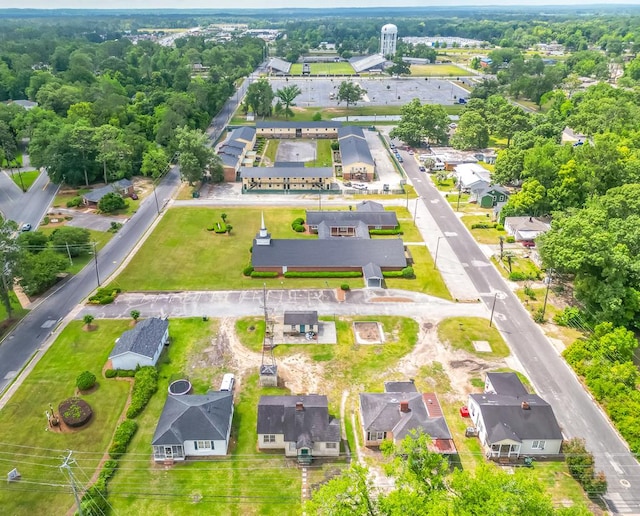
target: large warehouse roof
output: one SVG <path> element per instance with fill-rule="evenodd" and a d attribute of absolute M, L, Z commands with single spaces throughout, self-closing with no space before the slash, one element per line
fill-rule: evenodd
<path fill-rule="evenodd" d="M 354 58 L 350 60 L 350 64 L 351 64 L 355 72 L 359 73 L 365 71 L 372 69 L 382 69 L 384 64 L 386 61 L 385 57 L 379 54 L 370 55 L 370 56 Z"/>

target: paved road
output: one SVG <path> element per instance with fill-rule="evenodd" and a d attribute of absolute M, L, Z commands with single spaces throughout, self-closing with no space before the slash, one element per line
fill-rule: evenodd
<path fill-rule="evenodd" d="M 62 285 L 28 314 L 13 332 L 0 344 L 0 392 L 4 391 L 8 384 L 43 344 L 55 326 L 81 302 L 97 285 L 96 269 L 88 266 L 66 283 Z M 98 273 L 101 280 L 106 279 L 127 256 L 157 216 L 156 206 L 153 196 L 149 196 L 141 204 L 136 214 L 123 227 L 98 255 Z M 157 188 L 157 194 L 161 207 L 171 198 L 179 183 L 179 170 L 174 166 Z"/>
<path fill-rule="evenodd" d="M 551 404 L 566 437 L 582 437 L 586 439 L 588 449 L 594 454 L 597 468 L 604 471 L 608 480 L 609 488 L 605 499 L 611 511 L 618 514 L 640 514 L 640 466 L 623 441 L 562 358 L 508 287 L 505 281 L 484 255 L 477 244 L 433 185 L 418 168 L 416 161 L 406 152 L 402 152 L 405 168 L 424 204 L 435 220 L 437 227 L 434 231 L 440 230 L 467 273 L 469 280 L 489 310 L 495 304 L 495 321 L 515 356 L 521 362 L 538 393 Z"/>
<path fill-rule="evenodd" d="M 30 223 L 35 229 L 46 213 L 58 190 L 58 185 L 50 182 L 47 174 L 43 171 L 26 193 L 22 192 L 21 188 L 17 186 L 8 173 L 4 171 L 0 173 L 0 210 L 5 218 L 16 221 L 20 226 L 24 223 Z"/>

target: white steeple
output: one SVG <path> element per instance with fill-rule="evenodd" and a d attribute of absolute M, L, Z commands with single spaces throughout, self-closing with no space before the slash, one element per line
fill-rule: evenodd
<path fill-rule="evenodd" d="M 261 226 L 258 234 L 255 240 L 256 245 L 270 245 L 271 237 L 267 230 L 264 219 L 264 214 L 262 211 L 261 218 Z"/>

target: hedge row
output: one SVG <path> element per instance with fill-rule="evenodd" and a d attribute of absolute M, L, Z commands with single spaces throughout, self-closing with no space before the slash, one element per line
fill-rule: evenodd
<path fill-rule="evenodd" d="M 498 224 L 496 223 L 476 223 L 471 225 L 471 229 L 493 229 L 497 228 Z"/>
<path fill-rule="evenodd" d="M 268 272 L 258 271 L 254 271 L 250 274 L 252 278 L 275 278 L 279 275 L 278 274 L 277 272 Z"/>
<path fill-rule="evenodd" d="M 397 229 L 373 229 L 369 230 L 369 234 L 372 235 L 402 235 L 403 231 L 400 229 L 395 228 Z"/>
<path fill-rule="evenodd" d="M 357 271 L 287 271 L 284 275 L 285 278 L 351 278 L 362 277 L 362 273 Z"/>
<path fill-rule="evenodd" d="M 215 222 L 213 226 L 209 227 L 207 227 L 207 231 L 214 231 L 214 232 L 219 234 L 226 233 L 228 228 L 225 222 Z"/>
<path fill-rule="evenodd" d="M 383 271 L 383 277 L 388 278 L 399 278 L 403 277 L 403 275 L 402 271 Z"/>
<path fill-rule="evenodd" d="M 518 271 L 510 272 L 508 279 L 512 281 L 535 281 L 540 279 L 540 273 L 526 273 Z"/>
<path fill-rule="evenodd" d="M 127 412 L 127 418 L 132 419 L 141 413 L 152 396 L 158 390 L 158 373 L 155 367 L 147 366 L 139 369 L 135 375 L 135 380 L 132 392 L 132 398 L 130 406 Z"/>
<path fill-rule="evenodd" d="M 109 449 L 109 456 L 113 459 L 118 459 L 126 452 L 128 445 L 138 429 L 138 425 L 136 421 L 128 419 L 119 424 L 115 432 L 112 444 Z"/>
<path fill-rule="evenodd" d="M 121 288 L 109 287 L 105 287 L 98 289 L 95 295 L 89 297 L 89 302 L 93 304 L 109 304 L 113 302 L 118 294 L 121 292 Z"/>

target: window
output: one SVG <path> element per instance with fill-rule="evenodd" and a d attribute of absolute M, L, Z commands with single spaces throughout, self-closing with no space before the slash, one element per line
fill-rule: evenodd
<path fill-rule="evenodd" d="M 328 442 L 325 444 L 325 448 L 328 449 L 336 449 L 337 447 L 337 443 L 333 442 Z"/>
<path fill-rule="evenodd" d="M 264 435 L 263 436 L 263 443 L 275 443 L 275 437 L 277 437 L 273 434 L 266 434 Z"/>
<path fill-rule="evenodd" d="M 386 432 L 368 432 L 368 436 L 367 440 L 371 441 L 375 441 L 384 440 L 386 437 Z"/>
<path fill-rule="evenodd" d="M 536 440 L 532 441 L 532 449 L 535 449 L 544 450 L 544 449 L 546 442 L 545 440 Z"/>
<path fill-rule="evenodd" d="M 213 445 L 212 441 L 204 440 L 197 440 L 199 441 L 194 441 L 196 451 L 197 450 L 204 450 L 213 449 Z"/>

